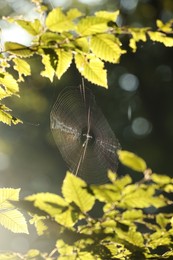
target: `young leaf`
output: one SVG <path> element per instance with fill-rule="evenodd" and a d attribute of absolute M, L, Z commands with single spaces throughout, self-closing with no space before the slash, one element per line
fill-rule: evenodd
<path fill-rule="evenodd" d="M 23 79 L 22 75 L 27 76 L 31 75 L 31 71 L 30 66 L 27 62 L 22 59 L 18 58 L 14 58 L 13 61 L 15 65 L 14 64 L 14 69 L 17 70 L 17 71 L 19 75 L 19 80 L 23 81 Z"/>
<path fill-rule="evenodd" d="M 92 209 L 93 205 L 94 205 L 95 199 L 87 190 L 87 186 L 85 182 L 81 179 L 69 172 L 67 172 L 67 174 L 64 180 L 62 188 L 62 192 L 64 197 L 66 201 L 70 203 L 73 202 L 79 207 L 82 212 L 86 212 Z"/>
<path fill-rule="evenodd" d="M 21 44 L 14 42 L 5 42 L 5 51 L 16 55 L 20 57 L 28 57 L 32 56 L 35 52 L 35 51 L 31 49 L 31 48 Z"/>
<path fill-rule="evenodd" d="M 172 179 L 168 176 L 156 174 L 153 173 L 151 176 L 151 179 L 156 183 L 162 185 L 168 184 L 172 182 L 173 184 L 173 179 Z"/>
<path fill-rule="evenodd" d="M 129 28 L 129 32 L 131 33 L 132 37 L 130 40 L 129 46 L 132 48 L 133 52 L 135 52 L 137 48 L 137 47 L 136 43 L 140 41 L 146 42 L 147 38 L 146 35 L 146 31 L 147 33 L 148 28 L 141 28 L 143 29 L 137 28 Z"/>
<path fill-rule="evenodd" d="M 108 29 L 107 20 L 101 17 L 96 17 L 92 16 L 94 17 L 88 17 L 81 19 L 79 23 L 78 22 L 77 31 L 78 33 L 83 36 L 87 36 L 100 33 L 105 33 Z"/>
<path fill-rule="evenodd" d="M 123 151 L 118 151 L 119 159 L 121 162 L 123 164 L 132 169 L 136 171 L 143 172 L 146 170 L 147 166 L 144 160 L 138 156 L 131 152 L 126 151 L 124 150 L 125 151 L 121 150 Z"/>
<path fill-rule="evenodd" d="M 95 14 L 98 18 L 99 17 L 103 18 L 109 21 L 115 22 L 117 19 L 119 14 L 119 10 L 118 10 L 114 12 L 102 11 L 95 12 Z"/>
<path fill-rule="evenodd" d="M 0 85 L 0 100 L 1 100 L 12 95 L 13 94 L 7 93 Z M 0 106 L 1 106 L 1 105 L 0 104 Z"/>
<path fill-rule="evenodd" d="M 154 41 L 162 43 L 167 47 L 173 47 L 173 38 L 169 37 L 167 37 L 164 33 L 158 32 L 153 32 L 149 31 L 148 34 L 151 40 Z"/>
<path fill-rule="evenodd" d="M 72 8 L 74 9 L 70 9 L 67 13 L 67 18 L 71 20 L 73 20 L 82 16 L 83 16 L 83 13 L 78 10 L 77 8 Z"/>
<path fill-rule="evenodd" d="M 44 221 L 45 219 L 46 221 L 46 217 L 44 216 L 42 216 L 34 215 L 30 221 L 30 224 L 34 224 L 38 235 L 40 236 L 43 235 L 48 228 L 45 224 Z"/>
<path fill-rule="evenodd" d="M 0 85 L 1 83 L 4 87 L 8 95 L 9 94 L 16 94 L 19 90 L 18 84 L 17 82 L 11 74 L 7 72 L 3 72 L 5 73 L 0 74 Z"/>
<path fill-rule="evenodd" d="M 26 221 L 22 213 L 20 212 L 11 205 L 9 201 L 10 200 L 18 201 L 19 199 L 19 195 L 20 189 L 3 188 L 1 189 L 0 190 L 0 224 L 4 226 L 6 228 L 16 233 L 27 233 L 28 235 L 28 231 Z"/>
<path fill-rule="evenodd" d="M 73 57 L 72 53 L 69 50 L 68 52 L 63 50 L 64 49 L 58 49 L 56 52 L 58 56 L 58 62 L 56 70 L 56 74 L 59 80 L 61 77 L 67 70 L 69 68 L 72 61 Z"/>
<path fill-rule="evenodd" d="M 161 20 L 157 20 L 156 23 L 158 28 L 163 32 L 167 33 L 171 33 L 172 31 L 173 19 L 171 19 L 171 20 L 164 24 Z"/>
<path fill-rule="evenodd" d="M 44 78 L 45 77 L 49 78 L 51 82 L 53 82 L 53 78 L 55 73 L 55 71 L 51 64 L 50 57 L 50 55 L 46 55 L 42 54 L 42 63 L 44 64 L 45 68 L 45 70 L 41 72 L 41 74 Z"/>
<path fill-rule="evenodd" d="M 54 32 L 59 32 L 61 33 L 67 31 L 76 29 L 75 28 L 75 26 L 69 18 L 62 12 L 61 8 L 55 8 L 49 13 L 46 19 L 46 25 L 48 29 Z"/>
<path fill-rule="evenodd" d="M 118 63 L 121 55 L 127 51 L 122 50 L 117 42 L 117 40 L 115 36 L 107 34 L 97 34 L 99 35 L 92 36 L 91 39 L 91 49 L 94 54 L 103 60 L 106 61 L 113 63 Z"/>
<path fill-rule="evenodd" d="M 85 55 L 77 53 L 75 56 L 75 63 L 77 68 L 81 74 L 83 76 L 88 80 L 93 83 L 107 88 L 107 73 L 105 69 L 104 68 L 104 64 L 100 59 L 93 56 L 87 55 Z"/>
<path fill-rule="evenodd" d="M 12 123 L 15 125 L 19 123 L 22 123 L 22 121 L 14 117 L 7 112 L 12 110 L 10 109 L 4 105 L 0 104 L 0 121 L 10 126 L 11 126 Z"/>
<path fill-rule="evenodd" d="M 42 26 L 39 20 L 37 19 L 36 18 L 33 22 L 29 21 L 21 20 L 16 20 L 17 25 L 18 24 L 29 33 L 34 36 L 38 35 L 41 31 L 42 30 Z"/>
<path fill-rule="evenodd" d="M 116 232 L 119 238 L 124 240 L 135 246 L 144 248 L 144 239 L 141 233 L 136 231 L 137 230 L 131 229 L 127 232 L 125 232 L 122 230 L 118 228 L 117 227 Z"/>

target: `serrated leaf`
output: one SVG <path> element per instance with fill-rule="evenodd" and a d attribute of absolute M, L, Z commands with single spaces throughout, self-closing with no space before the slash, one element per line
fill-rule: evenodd
<path fill-rule="evenodd" d="M 167 47 L 173 47 L 173 38 L 169 37 L 167 37 L 164 33 L 158 32 L 153 32 L 149 31 L 148 34 L 151 40 L 154 41 L 162 43 Z"/>
<path fill-rule="evenodd" d="M 75 213 L 71 207 L 68 207 L 67 209 L 60 213 L 55 216 L 55 221 L 57 221 L 57 222 L 65 227 L 70 228 L 68 227 L 73 227 L 74 225 L 78 220 L 79 215 L 76 211 Z"/>
<path fill-rule="evenodd" d="M 12 110 L 8 108 L 4 105 L 1 105 L 0 103 L 0 121 L 10 126 L 11 126 L 12 123 L 15 125 L 19 123 L 23 123 L 22 122 L 21 120 L 14 117 L 10 114 L 7 112 Z"/>
<path fill-rule="evenodd" d="M 110 184 L 106 185 L 102 185 L 96 186 L 92 186 L 92 190 L 94 193 L 97 199 L 100 201 L 108 203 L 115 203 L 115 202 L 120 200 L 121 196 L 120 192 L 116 192 L 113 188 L 111 190 L 112 185 L 108 185 Z"/>
<path fill-rule="evenodd" d="M 47 217 L 43 216 L 34 215 L 30 221 L 30 224 L 34 224 L 38 235 L 40 236 L 44 234 L 44 232 L 49 228 L 45 225 L 44 220 L 46 220 L 46 218 Z"/>
<path fill-rule="evenodd" d="M 119 159 L 121 162 L 121 163 L 130 168 L 136 171 L 143 172 L 146 170 L 147 166 L 144 160 L 138 156 L 131 152 L 123 150 L 119 151 L 118 150 Z"/>
<path fill-rule="evenodd" d="M 55 71 L 51 64 L 50 55 L 44 55 L 43 53 L 42 58 L 42 63 L 44 64 L 45 68 L 45 70 L 41 72 L 41 74 L 44 78 L 45 77 L 49 78 L 51 82 L 53 82 L 53 78 L 54 78 Z"/>
<path fill-rule="evenodd" d="M 144 247 L 144 239 L 141 233 L 136 231 L 132 229 L 131 229 L 127 232 L 122 231 L 122 230 L 117 228 L 116 231 L 117 234 L 119 238 L 120 238 L 124 240 L 135 246 L 140 247 Z"/>
<path fill-rule="evenodd" d="M 12 75 L 6 72 L 2 73 L 4 74 L 0 74 L 0 85 L 1 83 L 4 87 L 7 93 L 8 95 L 8 93 L 11 94 L 17 94 L 18 90 L 19 92 L 19 87 L 17 82 Z"/>
<path fill-rule="evenodd" d="M 27 225 L 24 217 L 23 214 L 16 209 L 10 204 L 9 200 L 19 201 L 19 195 L 20 189 L 3 188 L 1 189 L 0 190 L 0 224 L 2 225 L 13 232 L 18 233 L 28 233 Z"/>
<path fill-rule="evenodd" d="M 123 212 L 122 217 L 123 219 L 128 220 L 134 221 L 135 220 L 143 219 L 144 215 L 143 217 L 143 213 L 142 210 L 133 209 L 131 210 L 125 210 L 127 211 Z"/>
<path fill-rule="evenodd" d="M 88 17 L 81 19 L 77 26 L 77 31 L 80 35 L 85 36 L 91 35 L 99 33 L 105 33 L 108 29 L 107 20 L 101 17 L 97 17 L 91 16 L 93 17 Z"/>
<path fill-rule="evenodd" d="M 31 21 L 20 20 L 16 20 L 16 23 L 19 25 L 29 33 L 34 36 L 38 35 L 41 31 L 42 30 L 42 26 L 39 20 L 37 19 L 36 18 L 33 22 Z"/>
<path fill-rule="evenodd" d="M 107 73 L 105 69 L 104 68 L 104 64 L 100 59 L 93 56 L 88 55 L 84 55 L 77 53 L 75 56 L 75 63 L 77 68 L 81 74 L 83 76 L 89 81 L 97 85 L 99 85 L 107 88 Z"/>
<path fill-rule="evenodd" d="M 13 94 L 7 93 L 0 85 L 0 100 L 1 100 L 12 95 Z"/>
<path fill-rule="evenodd" d="M 30 66 L 26 61 L 19 58 L 14 58 L 13 61 L 15 65 L 14 64 L 14 69 L 17 70 L 17 71 L 19 75 L 19 80 L 23 81 L 24 80 L 22 76 L 22 75 L 27 76 L 31 75 L 31 71 Z"/>
<path fill-rule="evenodd" d="M 95 12 L 95 14 L 98 18 L 99 17 L 106 19 L 106 20 L 115 22 L 117 19 L 119 14 L 119 10 L 118 10 L 114 12 L 102 11 Z"/>
<path fill-rule="evenodd" d="M 81 50 L 86 53 L 89 53 L 89 47 L 90 49 L 89 44 L 89 42 L 87 38 L 85 37 L 81 37 L 83 38 L 79 38 L 75 39 L 75 44 L 78 49 Z"/>
<path fill-rule="evenodd" d="M 95 55 L 103 60 L 113 63 L 118 63 L 122 54 L 126 52 L 120 48 L 119 44 L 117 44 L 117 40 L 115 36 L 114 35 L 104 34 L 97 34 L 99 35 L 92 36 L 91 39 L 91 49 L 92 51 Z"/>
<path fill-rule="evenodd" d="M 54 32 L 58 32 L 62 33 L 63 32 L 75 29 L 75 25 L 72 23 L 71 19 L 70 19 L 62 12 L 61 8 L 55 8 L 49 13 L 46 19 L 46 25 L 48 29 Z"/>
<path fill-rule="evenodd" d="M 69 50 L 68 52 L 63 50 L 64 49 L 60 49 L 56 50 L 56 52 L 58 56 L 58 62 L 56 70 L 56 74 L 59 80 L 61 77 L 67 70 L 70 67 L 73 57 L 72 53 Z"/>
<path fill-rule="evenodd" d="M 5 51 L 16 55 L 20 57 L 29 57 L 33 55 L 36 52 L 29 47 L 15 42 L 5 42 Z"/>
<path fill-rule="evenodd" d="M 132 36 L 130 40 L 129 46 L 132 48 L 133 52 L 135 52 L 137 48 L 137 42 L 141 41 L 146 42 L 147 38 L 146 35 L 146 31 L 147 33 L 148 28 L 129 28 L 129 32 L 130 32 Z"/>
<path fill-rule="evenodd" d="M 67 18 L 71 20 L 73 20 L 82 16 L 83 16 L 83 13 L 78 10 L 77 8 L 72 8 L 74 9 L 70 9 L 67 13 Z"/>
<path fill-rule="evenodd" d="M 86 212 L 92 209 L 93 205 L 94 205 L 95 199 L 87 190 L 87 186 L 85 182 L 81 179 L 69 172 L 67 172 L 67 174 L 64 180 L 62 188 L 62 193 L 66 201 L 70 203 L 73 202 L 79 207 L 82 212 Z"/>

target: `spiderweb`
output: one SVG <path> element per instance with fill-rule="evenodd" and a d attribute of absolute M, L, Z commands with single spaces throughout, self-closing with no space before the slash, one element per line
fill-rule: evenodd
<path fill-rule="evenodd" d="M 71 172 L 82 178 L 88 183 L 105 183 L 107 180 L 107 170 L 110 169 L 115 172 L 117 170 L 118 160 L 116 150 L 120 149 L 120 145 L 102 112 L 95 102 L 95 98 L 90 89 L 83 86 L 77 87 L 68 87 L 62 90 L 57 99 L 51 111 L 50 118 L 50 124 L 54 139 L 59 149 Z"/>

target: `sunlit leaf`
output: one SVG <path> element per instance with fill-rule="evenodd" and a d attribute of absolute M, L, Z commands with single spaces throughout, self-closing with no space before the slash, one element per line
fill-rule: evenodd
<path fill-rule="evenodd" d="M 25 60 L 18 58 L 14 58 L 13 61 L 15 65 L 14 64 L 14 69 L 17 70 L 17 71 L 19 75 L 19 80 L 23 81 L 24 80 L 22 76 L 22 75 L 27 76 L 31 75 L 31 71 L 30 66 Z"/>
<path fill-rule="evenodd" d="M 121 198 L 121 194 L 120 193 L 115 191 L 113 188 L 111 190 L 111 184 L 110 186 L 106 185 L 100 185 L 98 186 L 92 186 L 92 189 L 96 197 L 99 201 L 110 203 L 113 203 L 117 201 Z"/>
<path fill-rule="evenodd" d="M 153 173 L 151 176 L 151 178 L 154 182 L 162 185 L 171 183 L 172 181 L 173 183 L 173 181 L 169 176 L 161 175 Z"/>
<path fill-rule="evenodd" d="M 161 20 L 157 20 L 156 23 L 158 28 L 163 32 L 167 33 L 171 33 L 172 31 L 173 19 L 171 19 L 171 20 L 164 24 Z"/>
<path fill-rule="evenodd" d="M 162 43 L 167 47 L 173 47 L 173 38 L 171 37 L 166 36 L 164 33 L 160 32 L 153 32 L 149 31 L 148 34 L 151 40 L 154 41 Z"/>
<path fill-rule="evenodd" d="M 11 126 L 12 123 L 15 125 L 19 123 L 23 123 L 22 122 L 21 120 L 16 118 L 11 115 L 8 111 L 11 111 L 11 109 L 10 109 L 4 105 L 1 105 L 0 103 L 0 121 L 10 126 Z"/>
<path fill-rule="evenodd" d="M 79 214 L 76 212 L 74 212 L 73 208 L 69 207 L 67 209 L 62 212 L 56 215 L 55 217 L 55 221 L 57 221 L 57 222 L 65 227 L 70 227 L 74 226 L 74 224 L 78 221 L 79 217 Z"/>
<path fill-rule="evenodd" d="M 104 68 L 104 64 L 100 59 L 93 56 L 78 54 L 76 54 L 75 57 L 75 63 L 77 68 L 81 74 L 83 76 L 89 81 L 97 85 L 99 85 L 107 88 L 107 74 L 105 69 Z"/>
<path fill-rule="evenodd" d="M 128 151 L 122 150 L 123 151 L 118 151 L 119 159 L 121 162 L 123 164 L 132 169 L 136 171 L 143 172 L 146 170 L 147 166 L 144 160 L 138 156 L 133 153 Z"/>
<path fill-rule="evenodd" d="M 69 68 L 72 61 L 73 57 L 72 53 L 69 51 L 70 52 L 64 51 L 63 49 L 59 49 L 55 52 L 58 54 L 58 62 L 56 70 L 56 74 L 59 80 L 61 77 L 67 70 Z"/>
<path fill-rule="evenodd" d="M 89 52 L 89 48 L 90 48 L 88 39 L 85 37 L 81 37 L 83 38 L 78 38 L 75 40 L 75 44 L 78 49 L 84 51 L 82 52 L 88 53 Z"/>
<path fill-rule="evenodd" d="M 148 28 L 129 28 L 129 32 L 131 33 L 131 37 L 129 45 L 132 49 L 134 53 L 135 52 L 137 48 L 137 42 L 141 41 L 146 42 L 147 38 L 146 35 L 146 31 L 147 33 Z"/>
<path fill-rule="evenodd" d="M 127 51 L 122 50 L 119 45 L 116 41 L 116 37 L 112 35 L 106 34 L 97 34 L 99 35 L 92 36 L 91 39 L 91 49 L 94 54 L 103 60 L 113 63 L 118 63 L 121 55 Z"/>
<path fill-rule="evenodd" d="M 135 246 L 140 247 L 144 247 L 144 239 L 141 233 L 136 231 L 137 230 L 131 229 L 127 232 L 125 232 L 122 230 L 118 228 L 117 227 L 116 232 L 117 234 L 119 238 L 120 238 L 126 241 Z"/>
<path fill-rule="evenodd" d="M 11 93 L 7 93 L 5 90 L 6 89 L 3 89 L 0 85 L 0 100 L 1 100 L 12 95 Z"/>
<path fill-rule="evenodd" d="M 38 35 L 41 31 L 42 30 L 42 26 L 40 22 L 40 20 L 36 19 L 32 22 L 33 21 L 20 20 L 16 20 L 17 25 L 18 24 L 29 33 L 34 36 Z"/>
<path fill-rule="evenodd" d="M 19 195 L 20 189 L 3 188 L 1 189 L 0 190 L 0 224 L 6 228 L 16 233 L 28 233 L 28 230 L 26 221 L 22 213 L 16 209 L 10 204 L 9 200 L 19 201 Z"/>
<path fill-rule="evenodd" d="M 87 17 L 80 20 L 77 27 L 77 32 L 81 35 L 85 36 L 90 35 L 101 33 L 105 33 L 108 29 L 107 20 L 101 17 L 96 17 L 92 16 L 94 17 Z"/>
<path fill-rule="evenodd" d="M 13 76 L 9 73 L 7 72 L 2 73 L 4 74 L 0 74 L 0 85 L 1 83 L 4 87 L 7 93 L 8 95 L 8 93 L 11 94 L 15 94 L 19 91 L 19 87 L 17 82 Z"/>
<path fill-rule="evenodd" d="M 45 70 L 41 72 L 41 74 L 44 78 L 45 77 L 49 78 L 52 83 L 53 81 L 53 80 L 55 72 L 54 68 L 52 66 L 50 58 L 50 55 L 44 55 L 43 53 L 42 58 L 42 63 L 44 64 L 45 68 Z"/>
<path fill-rule="evenodd" d="M 133 209 L 131 210 L 127 210 L 122 214 L 122 218 L 125 219 L 133 221 L 138 220 L 143 218 L 143 214 L 142 210 Z"/>
<path fill-rule="evenodd" d="M 5 51 L 16 55 L 20 57 L 28 57 L 32 56 L 35 52 L 35 50 L 33 50 L 29 47 L 15 42 L 5 42 Z"/>
<path fill-rule="evenodd" d="M 64 197 L 66 201 L 70 203 L 73 202 L 79 207 L 82 212 L 86 212 L 90 210 L 93 206 L 95 201 L 94 195 L 93 197 L 87 190 L 87 186 L 85 182 L 81 179 L 76 177 L 76 176 L 71 173 L 67 172 L 66 178 L 64 180 L 62 188 L 62 192 Z"/>
<path fill-rule="evenodd" d="M 72 30 L 76 27 L 75 26 L 69 18 L 62 12 L 61 8 L 55 8 L 49 13 L 46 19 L 46 25 L 48 28 L 49 29 L 54 32 L 63 32 L 67 31 Z"/>
<path fill-rule="evenodd" d="M 44 221 L 45 219 L 46 221 L 46 217 L 44 216 L 42 216 L 34 215 L 30 221 L 31 224 L 34 224 L 38 235 L 40 236 L 43 235 L 48 228 L 45 224 Z"/>
<path fill-rule="evenodd" d="M 73 20 L 82 16 L 83 16 L 83 13 L 78 10 L 77 8 L 72 8 L 74 9 L 70 9 L 67 13 L 67 18 L 71 20 Z"/>
<path fill-rule="evenodd" d="M 95 12 L 95 14 L 98 18 L 99 17 L 109 20 L 107 21 L 111 21 L 115 22 L 117 19 L 119 14 L 119 10 L 118 10 L 114 12 L 102 11 Z"/>

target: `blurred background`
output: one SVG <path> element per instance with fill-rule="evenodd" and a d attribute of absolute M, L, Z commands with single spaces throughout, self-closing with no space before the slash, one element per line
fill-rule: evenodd
<path fill-rule="evenodd" d="M 91 88 L 96 96 L 96 100 L 124 149 L 134 152 L 145 159 L 147 163 L 155 172 L 169 175 L 173 177 L 173 63 L 173 49 L 165 47 L 161 44 L 148 41 L 147 43 L 138 44 L 138 50 L 133 54 L 130 49 L 127 54 L 122 57 L 118 65 L 107 64 L 109 89 L 107 90 L 93 85 L 85 80 L 85 84 Z M 21 98 L 6 99 L 4 103 L 13 109 L 13 115 L 22 119 L 24 123 L 10 127 L 0 123 L 0 187 L 22 188 L 20 197 L 39 192 L 54 192 L 60 194 L 62 182 L 67 168 L 55 144 L 50 131 L 49 118 L 51 108 L 56 99 L 62 87 L 81 84 L 81 77 L 73 64 L 59 82 L 56 78 L 52 84 L 47 79 L 40 76 L 41 67 L 40 58 L 33 56 L 30 62 L 32 67 L 32 77 L 28 77 L 25 82 L 20 84 L 20 92 Z M 50 8 L 60 6 L 67 10 L 75 7 L 89 15 L 99 10 L 113 11 L 120 8 L 121 15 L 118 21 L 119 25 L 127 25 L 137 27 L 155 27 L 156 18 L 166 22 L 173 17 L 173 0 L 62 0 L 43 1 Z M 40 245 L 43 249 L 45 241 L 33 234 L 31 239 L 27 235 L 13 234 L 0 226 L 0 250 L 24 251 Z M 0 17 L 12 15 L 23 15 L 27 20 L 37 17 L 32 3 L 28 0 L 0 0 Z M 2 28 L 1 39 L 2 46 L 5 41 L 16 41 L 28 45 L 31 40 L 30 36 L 17 26 L 11 26 L 1 19 L 0 26 Z M 130 171 L 120 166 L 118 171 L 120 175 Z M 128 38 L 123 37 L 123 44 L 127 48 Z"/>

